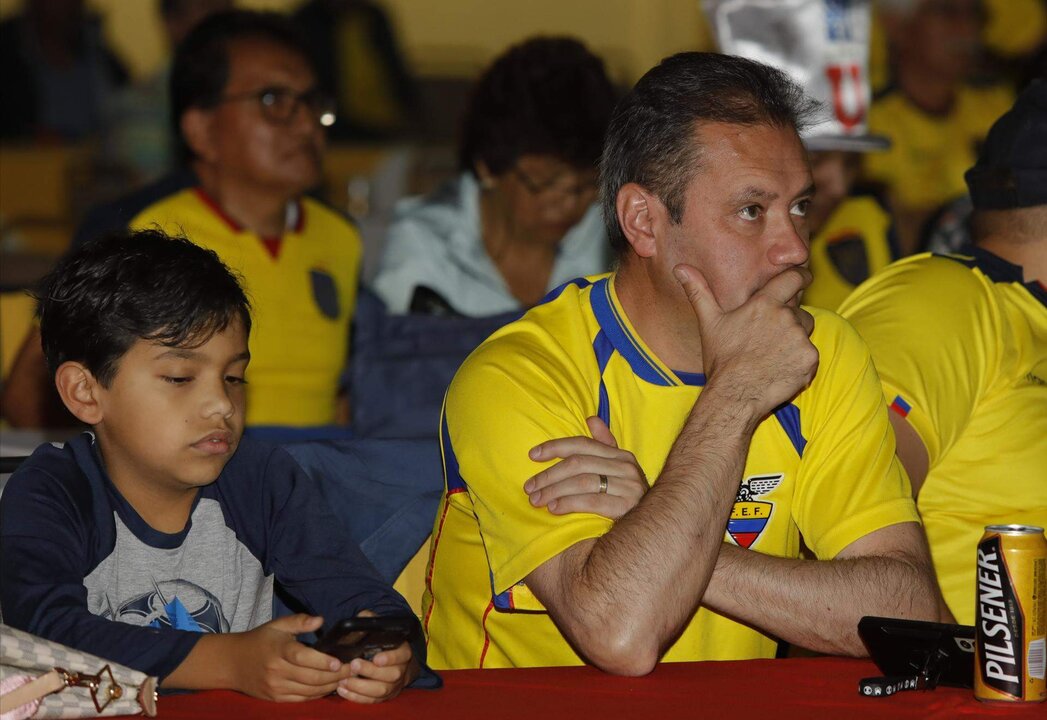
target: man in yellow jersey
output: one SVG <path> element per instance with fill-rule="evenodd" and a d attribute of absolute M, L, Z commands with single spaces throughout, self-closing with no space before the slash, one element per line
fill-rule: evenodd
<path fill-rule="evenodd" d="M 969 82 L 981 49 L 985 10 L 983 0 L 878 0 L 876 7 L 889 48 L 890 74 L 889 84 L 874 99 L 869 115 L 870 131 L 890 137 L 893 147 L 887 152 L 866 154 L 862 168 L 866 180 L 885 184 L 896 223 L 901 256 L 922 250 L 924 227 L 939 208 L 965 193 L 962 173 L 975 162 L 977 147 L 994 121 L 1009 108 L 1015 98 L 1011 88 L 1002 84 L 976 84 Z"/>
<path fill-rule="evenodd" d="M 248 376 L 247 419 L 248 426 L 300 429 L 296 437 L 311 437 L 336 424 L 338 381 L 346 360 L 349 322 L 355 302 L 362 247 L 357 233 L 341 215 L 302 194 L 321 183 L 321 156 L 324 145 L 324 123 L 330 121 L 330 105 L 323 100 L 307 51 L 287 19 L 273 14 L 238 11 L 213 16 L 197 27 L 177 50 L 172 72 L 172 107 L 200 183 L 145 207 L 130 223 L 133 228 L 158 223 L 164 230 L 180 229 L 193 241 L 216 251 L 228 265 L 242 274 L 256 313 L 257 334 L 251 339 L 252 369 Z"/>
<path fill-rule="evenodd" d="M 742 58 L 706 53 L 686 53 L 667 59 L 646 74 L 617 108 L 605 143 L 601 180 L 608 231 L 620 263 L 616 273 L 571 281 L 520 320 L 496 332 L 464 363 L 448 392 L 442 424 L 446 493 L 435 521 L 423 614 L 432 662 L 443 668 L 593 664 L 609 672 L 637 675 L 665 661 L 773 657 L 779 639 L 828 653 L 864 654 L 855 626 L 863 614 L 936 619 L 938 592 L 907 479 L 898 462 L 877 376 L 857 334 L 833 313 L 800 308 L 797 298 L 810 280 L 805 213 L 814 188 L 798 130 L 812 109 L 800 89 L 779 71 Z M 801 560 L 802 542 L 818 559 Z"/>
<path fill-rule="evenodd" d="M 920 255 L 897 263 L 860 287 L 840 309 L 868 342 L 883 385 L 898 440 L 898 454 L 908 472 L 928 536 L 935 569 L 948 606 L 958 622 L 973 624 L 975 612 L 975 545 L 987 524 L 1018 523 L 1047 527 L 1047 294 L 1047 80 L 1035 81 L 991 130 L 975 165 L 965 174 L 974 208 L 972 227 L 975 243 L 950 256 Z"/>
<path fill-rule="evenodd" d="M 171 74 L 171 104 L 191 173 L 181 173 L 115 205 L 109 212 L 134 229 L 158 226 L 217 252 L 226 264 L 241 275 L 255 312 L 255 329 L 250 340 L 252 366 L 247 378 L 247 423 L 249 432 L 280 440 L 337 437 L 346 431 L 339 424 L 339 380 L 347 358 L 350 319 L 354 310 L 362 248 L 358 232 L 342 215 L 303 194 L 320 184 L 325 125 L 333 118 L 319 88 L 306 48 L 288 19 L 273 13 L 232 11 L 214 14 L 194 28 L 175 52 Z M 39 353 L 38 334 L 28 339 L 22 354 Z M 29 411 L 37 403 L 30 397 L 13 399 L 13 405 Z M 15 367 L 31 374 L 35 364 L 22 357 Z M 35 383 L 19 378 L 11 383 L 32 389 Z"/>

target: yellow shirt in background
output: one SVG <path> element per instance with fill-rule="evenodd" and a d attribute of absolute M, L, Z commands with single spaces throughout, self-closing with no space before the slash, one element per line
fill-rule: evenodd
<path fill-rule="evenodd" d="M 891 217 L 873 196 L 857 196 L 844 199 L 811 241 L 809 267 L 814 278 L 802 296 L 804 304 L 835 310 L 861 282 L 888 265 L 892 261 L 891 232 Z"/>
<path fill-rule="evenodd" d="M 858 288 L 839 310 L 867 341 L 892 410 L 906 417 L 926 446 L 930 467 L 918 497 L 918 507 L 923 518 L 937 575 L 949 608 L 960 623 L 973 624 L 975 612 L 975 548 L 986 524 L 1013 523 L 1047 526 L 1047 291 L 1039 283 L 1022 284 L 1022 270 L 983 250 L 971 248 L 970 255 L 944 256 L 920 255 L 897 262 Z"/>
<path fill-rule="evenodd" d="M 874 100 L 869 113 L 869 133 L 890 137 L 892 144 L 889 150 L 865 154 L 863 158 L 863 175 L 868 180 L 886 184 L 892 202 L 903 208 L 931 210 L 967 193 L 963 175 L 977 160 L 977 145 L 983 140 L 992 124 L 1013 105 L 1014 95 L 1010 88 L 1003 86 L 980 88 L 966 86 L 959 89 L 953 111 L 943 116 L 929 115 L 916 107 L 896 89 L 889 90 Z"/>
<path fill-rule="evenodd" d="M 158 226 L 167 233 L 183 234 L 197 244 L 216 252 L 222 260 L 242 277 L 252 308 L 252 328 L 249 340 L 251 359 L 247 374 L 247 425 L 252 426 L 316 426 L 334 423 L 339 378 L 345 366 L 348 350 L 349 324 L 355 305 L 362 247 L 358 232 L 340 215 L 308 197 L 297 202 L 297 216 L 281 238 L 275 259 L 257 234 L 239 227 L 196 187 L 177 192 L 144 209 L 130 222 L 133 229 Z"/>

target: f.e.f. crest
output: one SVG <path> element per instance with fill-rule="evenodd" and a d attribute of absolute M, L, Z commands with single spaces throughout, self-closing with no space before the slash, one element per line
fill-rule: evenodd
<path fill-rule="evenodd" d="M 740 485 L 727 527 L 728 534 L 739 546 L 748 549 L 754 544 L 766 526 L 774 507 L 774 502 L 755 499 L 775 489 L 784 477 L 783 472 L 774 474 L 749 476 Z"/>

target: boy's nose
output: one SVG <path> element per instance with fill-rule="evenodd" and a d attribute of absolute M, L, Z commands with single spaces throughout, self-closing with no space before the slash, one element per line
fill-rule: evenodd
<path fill-rule="evenodd" d="M 236 405 L 226 384 L 222 382 L 221 387 L 210 393 L 204 404 L 204 412 L 205 416 L 218 415 L 223 418 L 228 418 L 232 416 L 235 411 Z"/>

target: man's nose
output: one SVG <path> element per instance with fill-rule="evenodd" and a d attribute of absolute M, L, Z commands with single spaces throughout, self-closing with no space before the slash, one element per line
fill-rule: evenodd
<path fill-rule="evenodd" d="M 805 265 L 809 257 L 809 233 L 805 219 L 794 216 L 790 214 L 787 220 L 779 223 L 769 252 L 769 258 L 774 265 L 789 266 Z"/>
<path fill-rule="evenodd" d="M 317 110 L 304 100 L 300 98 L 297 98 L 291 117 L 288 123 L 296 132 L 303 133 L 322 132 L 324 129 Z"/>

